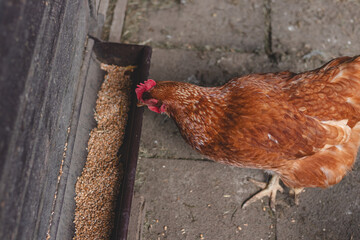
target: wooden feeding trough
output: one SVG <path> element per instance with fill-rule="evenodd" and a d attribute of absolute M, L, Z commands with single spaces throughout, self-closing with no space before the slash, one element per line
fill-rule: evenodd
<path fill-rule="evenodd" d="M 137 84 L 146 80 L 148 76 L 150 64 L 151 52 L 151 48 L 146 46 L 133 45 L 114 43 L 102 42 L 94 38 L 95 41 L 93 49 L 99 61 L 106 64 L 121 66 L 135 66 L 135 68 L 130 76 L 131 81 L 130 94 L 130 105 L 123 143 L 119 150 L 120 162 L 122 163 L 123 175 L 121 182 L 121 187 L 117 197 L 115 213 L 115 221 L 112 233 L 112 239 L 126 239 L 130 215 L 131 204 L 133 192 L 138 154 L 141 131 L 143 108 L 137 108 L 137 99 L 134 91 Z"/>

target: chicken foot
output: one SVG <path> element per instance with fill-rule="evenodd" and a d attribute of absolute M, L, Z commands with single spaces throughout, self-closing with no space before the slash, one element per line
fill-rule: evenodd
<path fill-rule="evenodd" d="M 281 176 L 274 174 L 268 184 L 267 183 L 258 181 L 253 179 L 249 179 L 249 182 L 250 181 L 259 187 L 263 189 L 247 200 L 243 203 L 242 208 L 244 208 L 248 206 L 252 203 L 263 198 L 263 197 L 268 196 L 270 199 L 270 206 L 273 211 L 275 211 L 276 197 L 277 191 L 283 192 L 283 188 L 281 186 L 279 182 Z M 294 192 L 295 196 L 299 193 Z"/>
<path fill-rule="evenodd" d="M 302 191 L 303 193 L 303 189 L 305 188 L 291 188 L 289 192 L 290 195 L 294 196 L 294 200 L 296 205 L 299 205 L 299 196 Z"/>

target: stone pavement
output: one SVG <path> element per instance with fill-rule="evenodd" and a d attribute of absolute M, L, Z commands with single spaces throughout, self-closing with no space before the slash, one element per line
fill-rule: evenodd
<path fill-rule="evenodd" d="M 294 1 L 261 0 L 128 0 L 121 42 L 146 44 L 153 46 L 153 53 L 150 77 L 157 80 L 185 81 L 206 86 L 215 86 L 223 84 L 232 77 L 249 73 L 288 70 L 296 72 L 315 68 L 335 57 L 347 55 L 351 56 L 359 54 L 360 27 L 359 2 L 348 0 L 337 1 L 317 0 Z M 279 195 L 276 215 L 269 210 L 267 199 L 255 203 L 244 210 L 240 208 L 241 203 L 259 189 L 248 182 L 247 177 L 263 180 L 267 177 L 262 171 L 257 170 L 234 168 L 209 161 L 194 151 L 184 142 L 172 120 L 164 116 L 145 110 L 140 153 L 129 234 L 129 239 L 311 239 L 360 239 L 360 164 L 356 164 L 352 172 L 348 174 L 340 184 L 328 189 L 307 189 L 300 197 L 300 205 L 296 207 L 287 192 Z"/>

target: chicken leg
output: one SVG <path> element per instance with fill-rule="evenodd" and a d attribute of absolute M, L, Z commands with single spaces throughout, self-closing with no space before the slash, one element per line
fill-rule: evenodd
<path fill-rule="evenodd" d="M 270 206 L 273 211 L 275 211 L 276 196 L 277 192 L 278 191 L 283 192 L 283 189 L 279 183 L 280 178 L 279 175 L 274 174 L 268 184 L 251 179 L 249 179 L 251 182 L 263 189 L 247 200 L 243 203 L 242 208 L 246 207 L 252 203 L 263 198 L 263 197 L 268 196 L 270 199 Z"/>

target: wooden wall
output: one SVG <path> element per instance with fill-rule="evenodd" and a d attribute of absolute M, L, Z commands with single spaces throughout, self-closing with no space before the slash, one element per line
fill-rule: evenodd
<path fill-rule="evenodd" d="M 71 239 L 71 233 L 74 190 L 66 187 L 70 182 L 73 186 L 82 167 L 83 161 L 73 159 L 85 159 L 87 135 L 93 124 L 93 108 L 101 74 L 91 52 L 93 41 L 87 38 L 88 33 L 96 35 L 98 31 L 97 22 L 103 22 L 103 16 L 98 17 L 99 1 L 91 0 L 85 1 L 63 0 L 45 1 L 33 0 L 5 0 L 0 3 L 0 173 L 0 239 Z"/>

